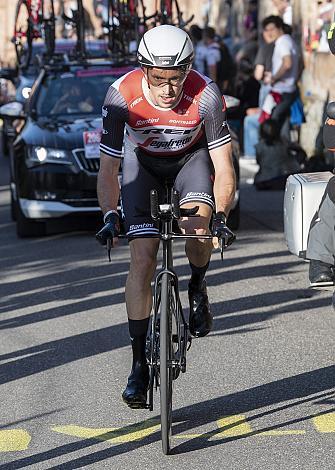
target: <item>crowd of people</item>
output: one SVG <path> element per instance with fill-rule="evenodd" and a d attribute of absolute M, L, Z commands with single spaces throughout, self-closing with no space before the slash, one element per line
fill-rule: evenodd
<path fill-rule="evenodd" d="M 196 25 L 192 25 L 189 32 L 195 45 L 195 69 L 216 81 L 222 93 L 233 95 L 241 100 L 239 109 L 230 115 L 231 125 L 238 134 L 244 158 L 257 162 L 260 168 L 255 180 L 256 188 L 267 189 L 282 187 L 288 174 L 298 171 L 301 163 L 295 159 L 296 151 L 291 151 L 291 147 L 296 148 L 297 141 L 292 145 L 292 128 L 299 129 L 304 120 L 303 106 L 299 94 L 298 83 L 303 70 L 303 60 L 299 45 L 292 36 L 292 7 L 289 0 L 272 0 L 279 14 L 272 15 L 264 19 L 261 25 L 258 24 L 257 0 L 249 0 L 248 7 L 243 23 L 244 31 L 243 37 L 237 44 L 230 40 L 228 30 L 222 39 L 213 28 L 207 27 L 202 30 Z"/>
<path fill-rule="evenodd" d="M 265 18 L 260 26 L 257 22 L 257 1 L 251 0 L 243 23 L 244 29 L 244 40 L 235 45 L 228 37 L 220 38 L 212 27 L 202 30 L 194 24 L 189 31 L 195 45 L 195 68 L 216 81 L 222 93 L 230 93 L 241 100 L 238 112 L 231 116 L 231 124 L 239 136 L 244 158 L 258 163 L 259 169 L 254 178 L 254 183 L 257 189 L 283 189 L 288 175 L 308 169 L 305 158 L 306 154 L 298 142 L 292 142 L 291 133 L 292 128 L 299 130 L 305 119 L 299 91 L 299 83 L 304 67 L 300 44 L 294 40 L 292 29 L 292 6 L 289 0 L 272 0 L 278 14 Z M 329 181 L 319 208 L 312 221 L 308 240 L 307 257 L 310 261 L 309 278 L 311 286 L 333 285 L 335 281 L 335 245 L 334 236 L 335 206 L 335 176 Z M 335 103 L 331 103 L 327 110 L 328 114 L 324 127 L 324 144 L 326 149 L 335 151 Z M 335 54 L 335 22 L 328 34 L 329 48 Z M 319 171 L 327 168 L 311 168 L 310 171 Z"/>

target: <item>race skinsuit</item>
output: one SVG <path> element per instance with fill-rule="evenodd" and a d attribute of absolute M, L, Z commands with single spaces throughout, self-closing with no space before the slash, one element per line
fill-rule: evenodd
<path fill-rule="evenodd" d="M 123 151 L 124 129 L 126 133 L 122 171 L 121 197 L 127 235 L 130 240 L 133 236 L 158 234 L 158 228 L 150 217 L 150 190 L 156 188 L 161 198 L 164 193 L 164 177 L 174 178 L 174 187 L 180 192 L 180 203 L 204 203 L 214 208 L 213 186 L 214 168 L 208 151 L 229 144 L 231 138 L 226 119 L 226 106 L 217 86 L 213 81 L 193 70 L 190 71 L 183 85 L 183 89 L 179 99 L 173 107 L 166 109 L 154 105 L 149 96 L 149 87 L 141 69 L 136 69 L 123 76 L 112 84 L 107 93 L 102 110 L 103 118 L 103 128 L 100 149 L 102 153 L 113 158 L 121 159 Z"/>

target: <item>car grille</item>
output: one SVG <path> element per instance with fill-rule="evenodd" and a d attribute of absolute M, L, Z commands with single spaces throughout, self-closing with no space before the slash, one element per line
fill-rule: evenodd
<path fill-rule="evenodd" d="M 83 148 L 78 150 L 74 150 L 73 153 L 78 163 L 82 169 L 89 173 L 94 174 L 98 173 L 100 165 L 100 159 L 98 158 L 91 158 L 87 159 L 85 156 L 85 152 Z"/>

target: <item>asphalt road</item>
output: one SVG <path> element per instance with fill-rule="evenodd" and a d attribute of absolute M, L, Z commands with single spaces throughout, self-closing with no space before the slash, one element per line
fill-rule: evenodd
<path fill-rule="evenodd" d="M 154 412 L 129 410 L 120 399 L 131 366 L 123 288 L 128 270 L 129 252 L 124 242 L 113 254 L 113 263 L 108 263 L 103 249 L 96 244 L 92 232 L 70 232 L 37 239 L 17 239 L 14 225 L 10 218 L 6 159 L 0 156 L 0 335 L 1 420 L 0 425 L 0 469 L 150 469 L 303 470 L 334 469 L 335 412 L 334 407 L 335 369 L 334 364 L 334 312 L 331 306 L 331 292 L 309 290 L 307 281 L 308 265 L 287 252 L 283 235 L 282 212 L 283 192 L 257 193 L 248 183 L 242 186 L 242 222 L 237 241 L 227 252 L 223 263 L 215 252 L 207 276 L 212 307 L 215 319 L 213 332 L 208 336 L 194 341 L 188 356 L 188 371 L 177 382 L 175 388 L 173 439 L 173 455 L 166 457 L 161 453 L 158 398 Z M 176 244 L 176 262 L 181 281 L 183 305 L 187 304 L 186 291 L 189 272 L 181 244 Z"/>

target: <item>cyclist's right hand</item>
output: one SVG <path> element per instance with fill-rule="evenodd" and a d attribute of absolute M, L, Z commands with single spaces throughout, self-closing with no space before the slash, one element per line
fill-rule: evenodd
<path fill-rule="evenodd" d="M 222 249 L 226 249 L 230 245 L 233 243 L 236 237 L 235 235 L 229 228 L 226 224 L 226 216 L 223 212 L 219 212 L 214 215 L 212 226 L 212 233 L 213 237 L 217 238 Z"/>
<path fill-rule="evenodd" d="M 104 227 L 96 234 L 96 238 L 100 244 L 105 245 L 109 242 L 112 247 L 117 238 L 120 233 L 120 222 L 119 217 L 117 213 L 112 212 L 106 215 L 104 219 L 105 223 Z"/>

